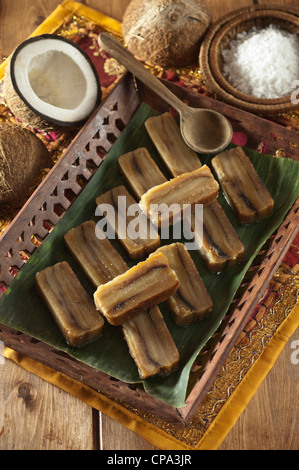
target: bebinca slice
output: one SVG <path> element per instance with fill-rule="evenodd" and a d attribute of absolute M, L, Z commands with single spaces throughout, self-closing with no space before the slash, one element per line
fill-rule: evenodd
<path fill-rule="evenodd" d="M 171 243 L 173 244 L 163 246 L 157 250 L 157 253 L 162 253 L 167 257 L 170 267 L 174 270 L 178 277 L 180 284 L 176 292 L 166 302 L 168 307 L 173 314 L 176 324 L 182 326 L 187 326 L 209 315 L 212 309 L 213 304 L 210 296 L 198 271 L 192 259 L 190 254 L 183 243 Z"/>
<path fill-rule="evenodd" d="M 195 223 L 195 212 L 191 210 L 190 224 L 194 239 L 198 246 L 199 251 L 209 270 L 213 272 L 219 272 L 228 267 L 236 264 L 242 261 L 245 253 L 245 248 L 237 233 L 219 202 L 215 201 L 214 203 L 203 208 L 203 223 L 200 230 L 196 229 L 199 224 Z"/>
<path fill-rule="evenodd" d="M 102 335 L 104 326 L 104 319 L 96 309 L 94 304 L 68 263 L 64 261 L 48 267 L 36 274 L 36 285 L 41 295 L 65 338 L 68 345 L 75 347 L 88 343 L 96 339 Z"/>
<path fill-rule="evenodd" d="M 83 270 L 95 288 L 102 284 L 107 282 L 127 270 L 127 266 L 125 262 L 102 231 L 98 230 L 96 224 L 92 219 L 84 222 L 78 226 L 71 229 L 64 236 L 65 242 L 68 249 L 74 258 Z"/>
<path fill-rule="evenodd" d="M 171 269 L 165 256 L 161 253 L 152 256 L 134 266 L 124 273 L 116 277 L 107 283 L 99 286 L 94 295 L 94 300 L 96 307 L 106 318 L 111 325 L 120 325 L 131 319 L 137 314 L 158 304 L 164 301 L 176 292 L 179 285 L 179 281 L 175 272 Z"/>
<path fill-rule="evenodd" d="M 127 182 L 138 201 L 146 191 L 150 188 L 161 184 L 167 181 L 165 177 L 155 162 L 151 157 L 147 149 L 142 147 L 122 155 L 118 159 L 119 166 Z"/>
<path fill-rule="evenodd" d="M 216 174 L 223 192 L 238 218 L 240 223 L 245 224 L 250 224 L 256 221 L 264 219 L 268 217 L 272 214 L 274 206 L 274 201 L 264 183 L 258 174 L 249 158 L 245 155 L 244 151 L 241 147 L 237 147 L 221 153 L 212 159 L 212 166 Z"/>
<path fill-rule="evenodd" d="M 142 312 L 132 319 L 122 324 L 123 331 L 130 353 L 134 360 L 139 372 L 140 378 L 145 379 L 155 375 L 167 375 L 177 369 L 180 357 L 179 353 L 158 306 L 155 306 Z"/>
<path fill-rule="evenodd" d="M 194 171 L 180 175 L 160 185 L 149 189 L 142 197 L 139 204 L 142 209 L 150 219 L 153 224 L 160 227 L 164 224 L 170 224 L 178 220 L 177 217 L 181 216 L 186 205 L 194 206 L 196 204 L 208 205 L 214 202 L 218 196 L 219 186 L 207 165 L 205 165 Z"/>
<path fill-rule="evenodd" d="M 185 143 L 178 125 L 174 117 L 168 112 L 166 113 L 148 118 L 145 123 L 145 127 L 161 158 L 171 174 L 175 177 L 187 172 L 194 171 L 202 166 L 199 158 L 195 151 L 193 150 Z"/>

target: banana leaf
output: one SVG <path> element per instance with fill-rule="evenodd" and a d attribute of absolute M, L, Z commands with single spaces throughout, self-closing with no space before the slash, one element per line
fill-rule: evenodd
<path fill-rule="evenodd" d="M 180 354 L 180 368 L 166 377 L 153 377 L 141 382 L 136 365 L 130 355 L 120 327 L 111 326 L 106 322 L 103 336 L 92 343 L 78 348 L 69 347 L 40 297 L 35 286 L 35 276 L 38 271 L 63 260 L 68 261 L 89 294 L 93 296 L 93 288 L 66 248 L 63 237 L 65 232 L 86 220 L 99 220 L 95 217 L 96 197 L 111 188 L 125 183 L 119 169 L 117 160 L 120 155 L 142 146 L 146 147 L 165 175 L 170 178 L 144 127 L 144 123 L 147 118 L 158 113 L 146 104 L 142 104 L 127 127 L 115 143 L 105 160 L 86 187 L 22 269 L 0 300 L 0 322 L 46 343 L 93 367 L 122 381 L 144 387 L 145 391 L 168 404 L 177 407 L 184 406 L 191 367 L 198 354 L 222 322 L 249 267 L 265 242 L 281 224 L 287 213 L 299 195 L 299 164 L 291 159 L 274 158 L 270 155 L 263 155 L 248 149 L 244 149 L 275 200 L 274 212 L 268 219 L 246 226 L 241 226 L 221 192 L 218 199 L 231 221 L 244 245 L 246 250 L 243 262 L 220 273 L 212 273 L 208 271 L 198 252 L 193 250 L 190 253 L 213 300 L 213 311 L 209 317 L 188 327 L 180 327 L 175 324 L 171 314 L 163 303 L 160 307 Z M 113 243 L 128 264 L 133 264 L 127 257 L 118 241 L 113 239 Z M 211 157 L 200 155 L 200 161 L 209 165 Z M 172 239 L 162 240 L 162 244 L 179 241 Z"/>

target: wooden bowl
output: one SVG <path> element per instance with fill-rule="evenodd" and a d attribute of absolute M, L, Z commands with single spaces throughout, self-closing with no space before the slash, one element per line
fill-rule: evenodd
<path fill-rule="evenodd" d="M 217 98 L 227 103 L 245 110 L 251 112 L 263 115 L 272 115 L 292 111 L 299 109 L 299 104 L 292 103 L 290 95 L 275 99 L 264 99 L 245 94 L 232 86 L 224 76 L 222 72 L 223 68 L 222 51 L 227 48 L 230 42 L 236 38 L 237 34 L 249 30 L 254 26 L 261 28 L 274 24 L 292 33 L 299 33 L 299 7 L 292 8 L 275 5 L 266 7 L 259 6 L 255 6 L 243 8 L 230 13 L 220 19 L 211 26 L 206 34 L 201 47 L 199 59 L 200 68 L 209 90 L 215 94 Z"/>

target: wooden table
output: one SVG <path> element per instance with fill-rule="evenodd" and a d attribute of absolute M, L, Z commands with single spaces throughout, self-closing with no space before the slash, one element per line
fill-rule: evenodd
<path fill-rule="evenodd" d="M 86 405 L 79 400 L 24 370 L 7 359 L 0 367 L 0 450 L 16 449 L 51 450 L 89 450 L 94 449 L 117 450 L 155 450 L 154 446 L 116 422 Z M 299 409 L 298 404 L 299 364 L 293 364 L 290 356 L 293 351 L 291 347 L 292 341 L 299 339 L 298 329 L 285 347 L 274 366 L 241 416 L 220 447 L 223 450 L 247 450 L 260 449 L 293 450 L 299 448 Z M 10 54 L 14 48 L 28 36 L 59 4 L 61 0 L 0 0 L 0 60 Z M 295 3 L 290 1 L 222 0 L 206 0 L 210 7 L 214 20 L 233 9 L 258 3 Z M 81 2 L 106 14 L 120 20 L 129 0 L 85 0 Z"/>

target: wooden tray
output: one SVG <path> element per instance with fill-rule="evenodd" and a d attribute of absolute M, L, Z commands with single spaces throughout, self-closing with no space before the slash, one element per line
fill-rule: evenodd
<path fill-rule="evenodd" d="M 204 357 L 205 366 L 188 396 L 184 408 L 173 408 L 152 397 L 136 386 L 124 383 L 72 358 L 67 354 L 31 337 L 4 325 L 0 325 L 0 338 L 5 345 L 73 378 L 114 399 L 133 406 L 171 422 L 184 425 L 189 422 L 231 350 L 288 249 L 298 230 L 299 218 L 299 200 L 297 200 L 281 226 L 261 253 L 252 278 L 246 287 L 242 286 L 237 296 L 238 300 L 217 333 L 207 345 Z M 23 264 L 22 253 L 33 254 L 36 248 L 32 237 L 44 240 L 48 233 L 44 223 L 55 225 L 71 203 L 67 194 L 71 192 L 74 199 L 82 190 L 82 177 L 88 183 L 92 176 L 90 165 L 98 168 L 103 161 L 96 150 L 107 153 L 143 100 L 159 111 L 168 110 L 168 106 L 142 84 L 133 80 L 131 74 L 126 74 L 77 135 L 62 157 L 56 164 L 8 228 L 0 240 L 0 282 L 8 286 L 13 282 L 12 268 L 21 269 Z M 268 153 L 274 154 L 278 148 L 283 148 L 287 157 L 298 159 L 299 137 L 296 133 L 265 119 L 260 118 L 222 103 L 169 83 L 164 83 L 182 99 L 194 106 L 210 108 L 221 112 L 229 118 L 235 131 L 243 131 L 249 136 L 248 147 L 257 148 L 261 141 L 267 141 Z"/>

